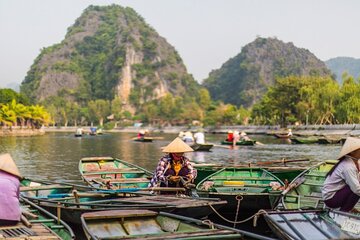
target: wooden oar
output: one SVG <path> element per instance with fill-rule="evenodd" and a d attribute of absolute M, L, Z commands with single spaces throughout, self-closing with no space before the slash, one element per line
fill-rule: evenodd
<path fill-rule="evenodd" d="M 155 140 L 160 140 L 164 139 L 164 137 L 150 137 Z"/>

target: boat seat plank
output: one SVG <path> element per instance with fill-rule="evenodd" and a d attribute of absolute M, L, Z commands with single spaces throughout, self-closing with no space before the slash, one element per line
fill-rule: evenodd
<path fill-rule="evenodd" d="M 214 176 L 209 179 L 210 180 L 239 180 L 260 181 L 275 181 L 277 180 L 271 177 L 253 177 L 235 176 Z"/>
<path fill-rule="evenodd" d="M 101 181 L 105 183 L 105 182 L 110 181 L 110 183 L 148 183 L 149 181 L 149 179 L 145 178 L 121 178 L 119 179 L 101 179 Z"/>
<path fill-rule="evenodd" d="M 216 235 L 217 239 L 222 239 L 230 235 L 233 236 L 237 236 L 242 237 L 240 233 L 237 233 L 230 230 L 217 229 L 213 230 L 209 229 L 209 230 L 198 231 L 192 232 L 172 232 L 157 234 L 145 236 L 141 239 L 145 239 L 149 240 L 162 238 L 160 239 L 173 239 L 188 238 L 188 239 L 192 238 L 196 239 L 197 237 L 206 236 L 212 236 Z"/>
<path fill-rule="evenodd" d="M 121 218 L 140 217 L 154 216 L 158 215 L 158 213 L 153 211 L 145 210 L 110 210 L 112 211 L 107 211 L 91 212 L 83 214 L 84 219 L 90 220 L 91 219 L 102 219 Z"/>
<path fill-rule="evenodd" d="M 305 181 L 306 182 L 302 183 L 303 185 L 316 186 L 322 187 L 324 185 L 322 181 L 307 181 L 309 180 Z"/>
<path fill-rule="evenodd" d="M 113 174 L 118 174 L 135 173 L 145 173 L 144 171 L 136 169 L 116 169 L 112 170 L 105 170 L 91 171 L 87 171 L 83 173 L 84 176 L 89 175 L 96 175 Z"/>
<path fill-rule="evenodd" d="M 22 186 L 20 187 L 20 191 L 32 191 L 43 190 L 60 189 L 70 189 L 74 188 L 72 186 L 68 186 L 56 184 L 51 184 L 49 185 L 33 186 Z"/>
<path fill-rule="evenodd" d="M 96 162 L 100 160 L 115 160 L 114 158 L 110 157 L 84 157 L 86 158 L 82 158 L 81 161 L 96 161 Z"/>

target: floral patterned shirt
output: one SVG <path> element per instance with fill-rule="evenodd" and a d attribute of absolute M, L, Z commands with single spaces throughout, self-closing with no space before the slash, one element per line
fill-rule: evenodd
<path fill-rule="evenodd" d="M 170 155 L 171 154 L 167 154 L 161 158 L 158 163 L 157 167 L 151 180 L 149 184 L 149 187 L 153 187 L 157 185 L 160 182 L 165 182 L 165 177 L 164 175 L 166 171 L 170 168 L 171 168 L 172 159 Z M 182 156 L 180 160 L 182 167 L 184 167 L 188 168 L 189 172 L 190 178 L 193 179 L 196 177 L 196 172 L 192 166 L 189 159 L 187 157 L 183 156 Z"/>

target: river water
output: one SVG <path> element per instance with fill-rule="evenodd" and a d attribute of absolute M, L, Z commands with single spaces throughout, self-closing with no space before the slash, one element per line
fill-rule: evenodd
<path fill-rule="evenodd" d="M 161 138 L 151 143 L 143 143 L 132 141 L 135 134 L 127 133 L 108 133 L 103 135 L 93 136 L 84 136 L 80 138 L 76 138 L 72 133 L 48 133 L 42 136 L 22 137 L 0 137 L 0 153 L 10 153 L 18 166 L 22 175 L 31 178 L 54 180 L 59 180 L 73 182 L 81 182 L 81 178 L 78 170 L 78 162 L 82 157 L 99 156 L 110 156 L 119 158 L 134 163 L 152 171 L 155 167 L 159 158 L 163 155 L 161 151 L 161 147 L 165 146 L 177 136 L 174 134 L 165 134 L 155 136 Z M 308 158 L 312 161 L 309 165 L 319 161 L 330 159 L 335 159 L 339 152 L 341 147 L 340 145 L 326 145 L 314 144 L 308 145 L 294 144 L 290 144 L 285 141 L 272 136 L 258 135 L 251 135 L 252 138 L 264 144 L 265 145 L 247 146 L 239 146 L 232 149 L 227 146 L 222 146 L 214 147 L 211 152 L 195 152 L 186 154 L 190 159 L 197 162 L 214 163 L 238 164 L 246 162 L 261 161 L 266 161 L 285 158 L 292 159 Z M 225 135 L 206 134 L 206 140 L 219 145 Z"/>

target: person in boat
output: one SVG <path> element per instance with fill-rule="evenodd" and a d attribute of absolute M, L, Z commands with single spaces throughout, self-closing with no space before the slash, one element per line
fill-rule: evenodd
<path fill-rule="evenodd" d="M 10 154 L 0 154 L 0 190 L 1 188 L 0 197 L 0 225 L 4 226 L 5 225 L 13 225 L 17 224 L 20 220 L 21 214 L 21 210 L 19 201 L 20 185 L 20 179 L 22 178 L 17 167 Z"/>
<path fill-rule="evenodd" d="M 231 142 L 233 142 L 233 131 L 229 130 L 231 131 L 228 131 L 226 141 Z"/>
<path fill-rule="evenodd" d="M 288 129 L 287 137 L 288 136 L 290 137 L 293 136 L 292 129 Z"/>
<path fill-rule="evenodd" d="M 145 135 L 145 130 L 140 130 L 138 133 L 137 138 L 140 139 L 144 139 Z"/>
<path fill-rule="evenodd" d="M 236 144 L 239 140 L 240 142 L 240 133 L 238 131 L 234 131 L 233 134 L 233 146 L 236 146 Z"/>
<path fill-rule="evenodd" d="M 164 148 L 162 152 L 166 153 L 159 161 L 155 171 L 151 180 L 148 187 L 154 187 L 160 185 L 160 187 L 184 187 L 188 183 L 192 183 L 196 176 L 196 171 L 193 167 L 188 158 L 184 156 L 184 153 L 193 151 L 194 150 L 179 138 L 177 137 L 169 144 Z"/>
<path fill-rule="evenodd" d="M 251 141 L 251 140 L 246 133 L 247 132 L 242 131 L 240 134 L 240 141 Z"/>
<path fill-rule="evenodd" d="M 186 131 L 184 134 L 183 138 L 182 139 L 184 142 L 189 143 L 193 143 L 194 141 L 193 135 L 191 131 Z"/>
<path fill-rule="evenodd" d="M 326 206 L 330 208 L 338 208 L 342 211 L 348 212 L 352 210 L 357 203 L 360 198 L 360 181 L 359 183 L 360 175 L 360 167 L 359 163 L 360 155 L 360 139 L 352 137 L 348 137 L 345 142 L 340 152 L 338 159 L 338 163 L 327 173 L 326 178 L 324 184 L 322 188 L 322 197 Z"/>
<path fill-rule="evenodd" d="M 80 127 L 76 129 L 75 137 L 76 136 L 82 136 L 83 132 L 83 129 Z"/>
<path fill-rule="evenodd" d="M 198 129 L 196 133 L 194 135 L 194 139 L 196 144 L 205 144 L 205 138 L 204 131 L 201 127 L 200 129 Z"/>

